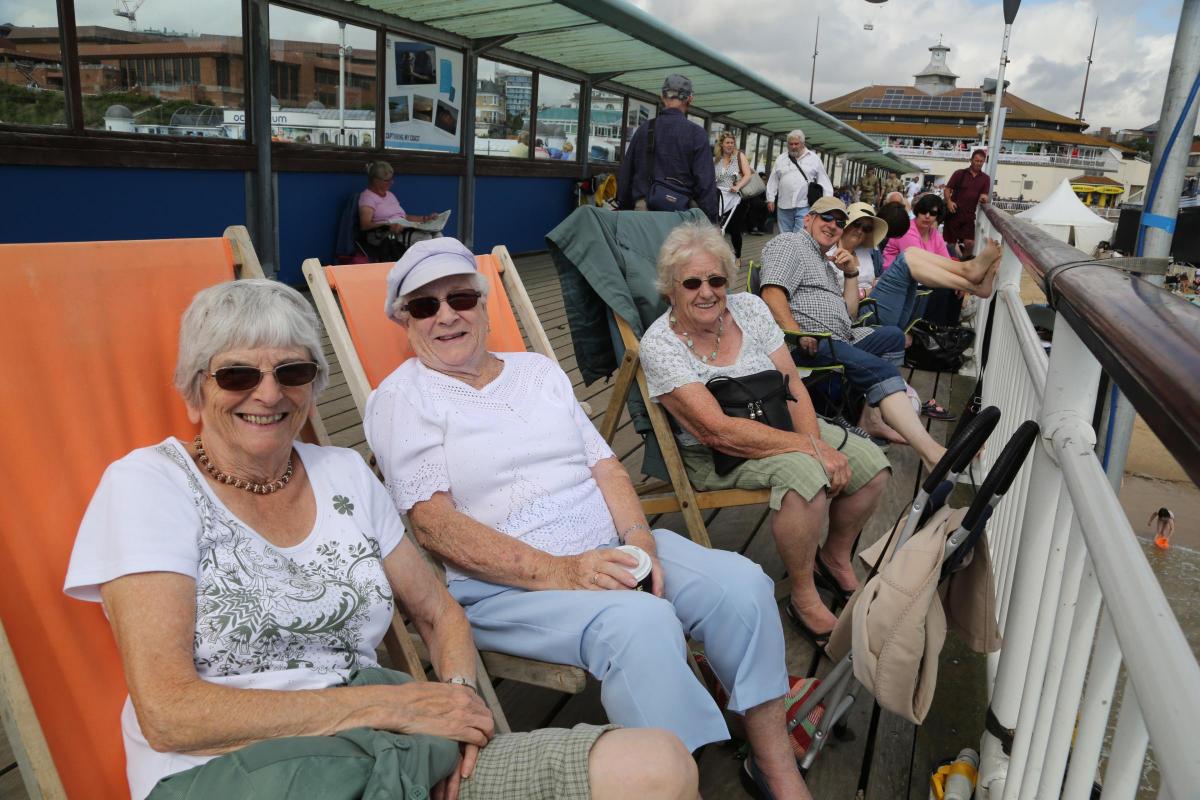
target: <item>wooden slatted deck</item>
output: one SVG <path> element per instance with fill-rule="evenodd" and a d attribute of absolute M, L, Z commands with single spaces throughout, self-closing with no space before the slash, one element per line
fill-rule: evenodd
<path fill-rule="evenodd" d="M 863 692 L 848 716 L 848 737 L 831 741 L 806 779 L 816 799 L 891 800 L 895 798 L 925 798 L 928 794 L 928 774 L 936 761 L 955 755 L 962 746 L 976 746 L 983 721 L 983 660 L 968 653 L 950 636 L 943 652 L 937 697 L 926 724 L 918 728 L 886 712 L 880 712 Z M 575 359 L 557 275 L 548 254 L 538 254 L 514 259 L 563 370 L 572 378 L 577 398 L 590 404 L 594 421 L 598 424 L 612 392 L 606 380 L 584 387 Z M 567 699 L 553 692 L 504 681 L 496 688 L 515 731 L 545 726 L 605 721 L 596 681 L 583 694 Z M 714 546 L 741 552 L 758 563 L 777 583 L 777 596 L 784 597 L 789 589 L 767 525 L 766 505 L 712 510 L 705 516 Z M 326 350 L 334 373 L 318 404 L 332 442 L 367 454 L 361 423 L 340 368 L 326 338 Z M 909 448 L 893 446 L 889 454 L 894 473 L 881 509 L 864 532 L 863 543 L 870 543 L 889 529 L 912 497 L 918 460 Z M 708 746 L 700 756 L 702 794 L 707 798 L 736 798 L 745 796 L 739 782 L 735 743 Z M 642 441 L 626 415 L 612 446 L 636 480 L 640 475 Z M 25 800 L 27 796 L 6 740 L 0 735 L 0 800 Z M 806 675 L 813 651 L 784 620 L 790 672 Z M 945 407 L 958 408 L 970 387 L 943 378 L 936 396 Z M 768 236 L 746 236 L 743 259 L 757 259 Z M 911 380 L 925 399 L 933 387 L 933 375 L 918 372 Z M 650 520 L 655 526 L 685 530 L 678 513 Z M 933 422 L 933 433 L 940 438 L 949 433 L 948 423 Z M 744 287 L 744 275 L 734 285 Z"/>

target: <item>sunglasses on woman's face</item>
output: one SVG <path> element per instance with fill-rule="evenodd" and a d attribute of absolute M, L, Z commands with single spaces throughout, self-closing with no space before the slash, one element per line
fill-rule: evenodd
<path fill-rule="evenodd" d="M 833 213 L 822 213 L 817 216 L 825 222 L 834 222 L 839 229 L 845 229 L 847 223 L 846 219 Z"/>
<path fill-rule="evenodd" d="M 698 290 L 705 281 L 710 287 L 716 289 L 721 288 L 727 285 L 728 279 L 722 275 L 712 275 L 704 279 L 697 277 L 693 277 L 685 279 L 679 282 L 684 288 L 693 291 Z"/>
<path fill-rule="evenodd" d="M 256 367 L 242 365 L 223 367 L 207 374 L 212 377 L 221 389 L 235 392 L 248 391 L 257 387 L 261 382 L 263 375 L 270 373 L 274 375 L 276 381 L 281 387 L 294 388 L 308 385 L 314 381 L 318 372 L 318 364 L 309 360 L 282 364 L 268 370 L 261 370 Z"/>
<path fill-rule="evenodd" d="M 918 215 L 923 215 L 934 216 L 934 217 L 938 216 L 939 212 L 937 209 L 926 209 L 915 212 Z"/>
<path fill-rule="evenodd" d="M 431 296 L 411 298 L 403 308 L 415 319 L 425 319 L 436 315 L 443 299 Z M 479 291 L 456 291 L 448 294 L 444 299 L 451 309 L 458 311 L 466 311 L 476 307 L 481 296 Z"/>

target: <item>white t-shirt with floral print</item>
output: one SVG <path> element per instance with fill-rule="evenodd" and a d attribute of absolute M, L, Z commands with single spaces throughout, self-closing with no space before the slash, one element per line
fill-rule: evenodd
<path fill-rule="evenodd" d="M 317 502 L 315 527 L 301 543 L 287 548 L 274 546 L 238 518 L 216 496 L 180 441 L 172 437 L 155 446 L 136 450 L 108 467 L 89 505 L 77 535 L 65 583 L 66 594 L 79 599 L 100 602 L 99 586 L 127 574 L 160 571 L 179 573 L 196 579 L 196 617 L 193 657 L 198 675 L 204 680 L 240 689 L 313 690 L 343 684 L 354 669 L 377 665 L 374 652 L 390 624 L 394 600 L 381 562 L 401 541 L 405 530 L 388 496 L 360 456 L 352 450 L 295 443 L 304 465 Z M 131 796 L 144 799 L 159 779 L 208 761 L 213 757 L 156 752 L 145 741 L 128 697 L 121 716 Z"/>
<path fill-rule="evenodd" d="M 601 546 L 617 536 L 613 520 L 590 468 L 613 453 L 577 402 L 568 377 L 556 363 L 536 353 L 498 353 L 505 365 L 498 377 L 480 390 L 426 367 L 414 358 L 405 362 L 369 396 L 364 422 L 367 439 L 377 458 L 396 507 L 403 513 L 439 492 L 449 492 L 458 510 L 475 520 L 552 555 L 572 555 Z M 447 564 L 448 580 L 467 577 Z"/>
<path fill-rule="evenodd" d="M 784 336 L 765 303 L 757 296 L 747 293 L 727 294 L 727 310 L 742 331 L 743 343 L 736 359 L 732 364 L 719 366 L 703 362 L 689 351 L 685 344 L 669 326 L 670 311 L 654 321 L 643 336 L 640 343 L 640 358 L 647 380 L 648 393 L 656 403 L 659 396 L 690 383 L 704 383 L 717 376 L 741 377 L 776 368 L 769 356 L 784 344 Z M 700 444 L 691 434 L 683 431 L 675 435 L 682 446 L 692 446 Z"/>

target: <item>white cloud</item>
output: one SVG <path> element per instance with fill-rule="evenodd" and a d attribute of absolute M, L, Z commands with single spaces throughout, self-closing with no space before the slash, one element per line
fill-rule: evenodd
<path fill-rule="evenodd" d="M 952 48 L 947 63 L 960 77 L 958 86 L 978 86 L 984 77 L 996 75 L 1003 38 L 1003 18 L 1000 1 L 981 3 L 964 0 L 895 0 L 879 5 L 856 0 L 822 3 L 812 0 L 739 0 L 735 10 L 730 4 L 689 0 L 632 0 L 638 7 L 798 97 L 808 98 L 814 29 L 820 15 L 820 38 L 814 96 L 817 103 L 870 84 L 910 85 L 914 74 L 929 62 L 928 48 L 940 38 Z M 1147 6 L 1115 0 L 1052 0 L 1024 4 L 1013 27 L 1006 76 L 1015 95 L 1072 118 L 1078 111 L 1093 23 L 1100 16 L 1094 61 L 1087 92 L 1085 116 L 1091 127 L 1138 128 L 1158 119 L 1175 32 L 1161 33 L 1163 21 L 1178 21 L 1178 3 L 1169 2 L 1147 15 Z"/>

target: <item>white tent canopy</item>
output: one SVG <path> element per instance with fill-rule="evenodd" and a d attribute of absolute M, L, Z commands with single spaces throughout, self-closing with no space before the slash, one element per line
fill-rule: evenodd
<path fill-rule="evenodd" d="M 1037 205 L 1016 215 L 1035 225 L 1061 241 L 1067 242 L 1087 254 L 1092 254 L 1101 241 L 1111 241 L 1114 223 L 1100 217 L 1086 207 L 1073 192 L 1069 180 L 1065 179 L 1053 192 Z"/>

